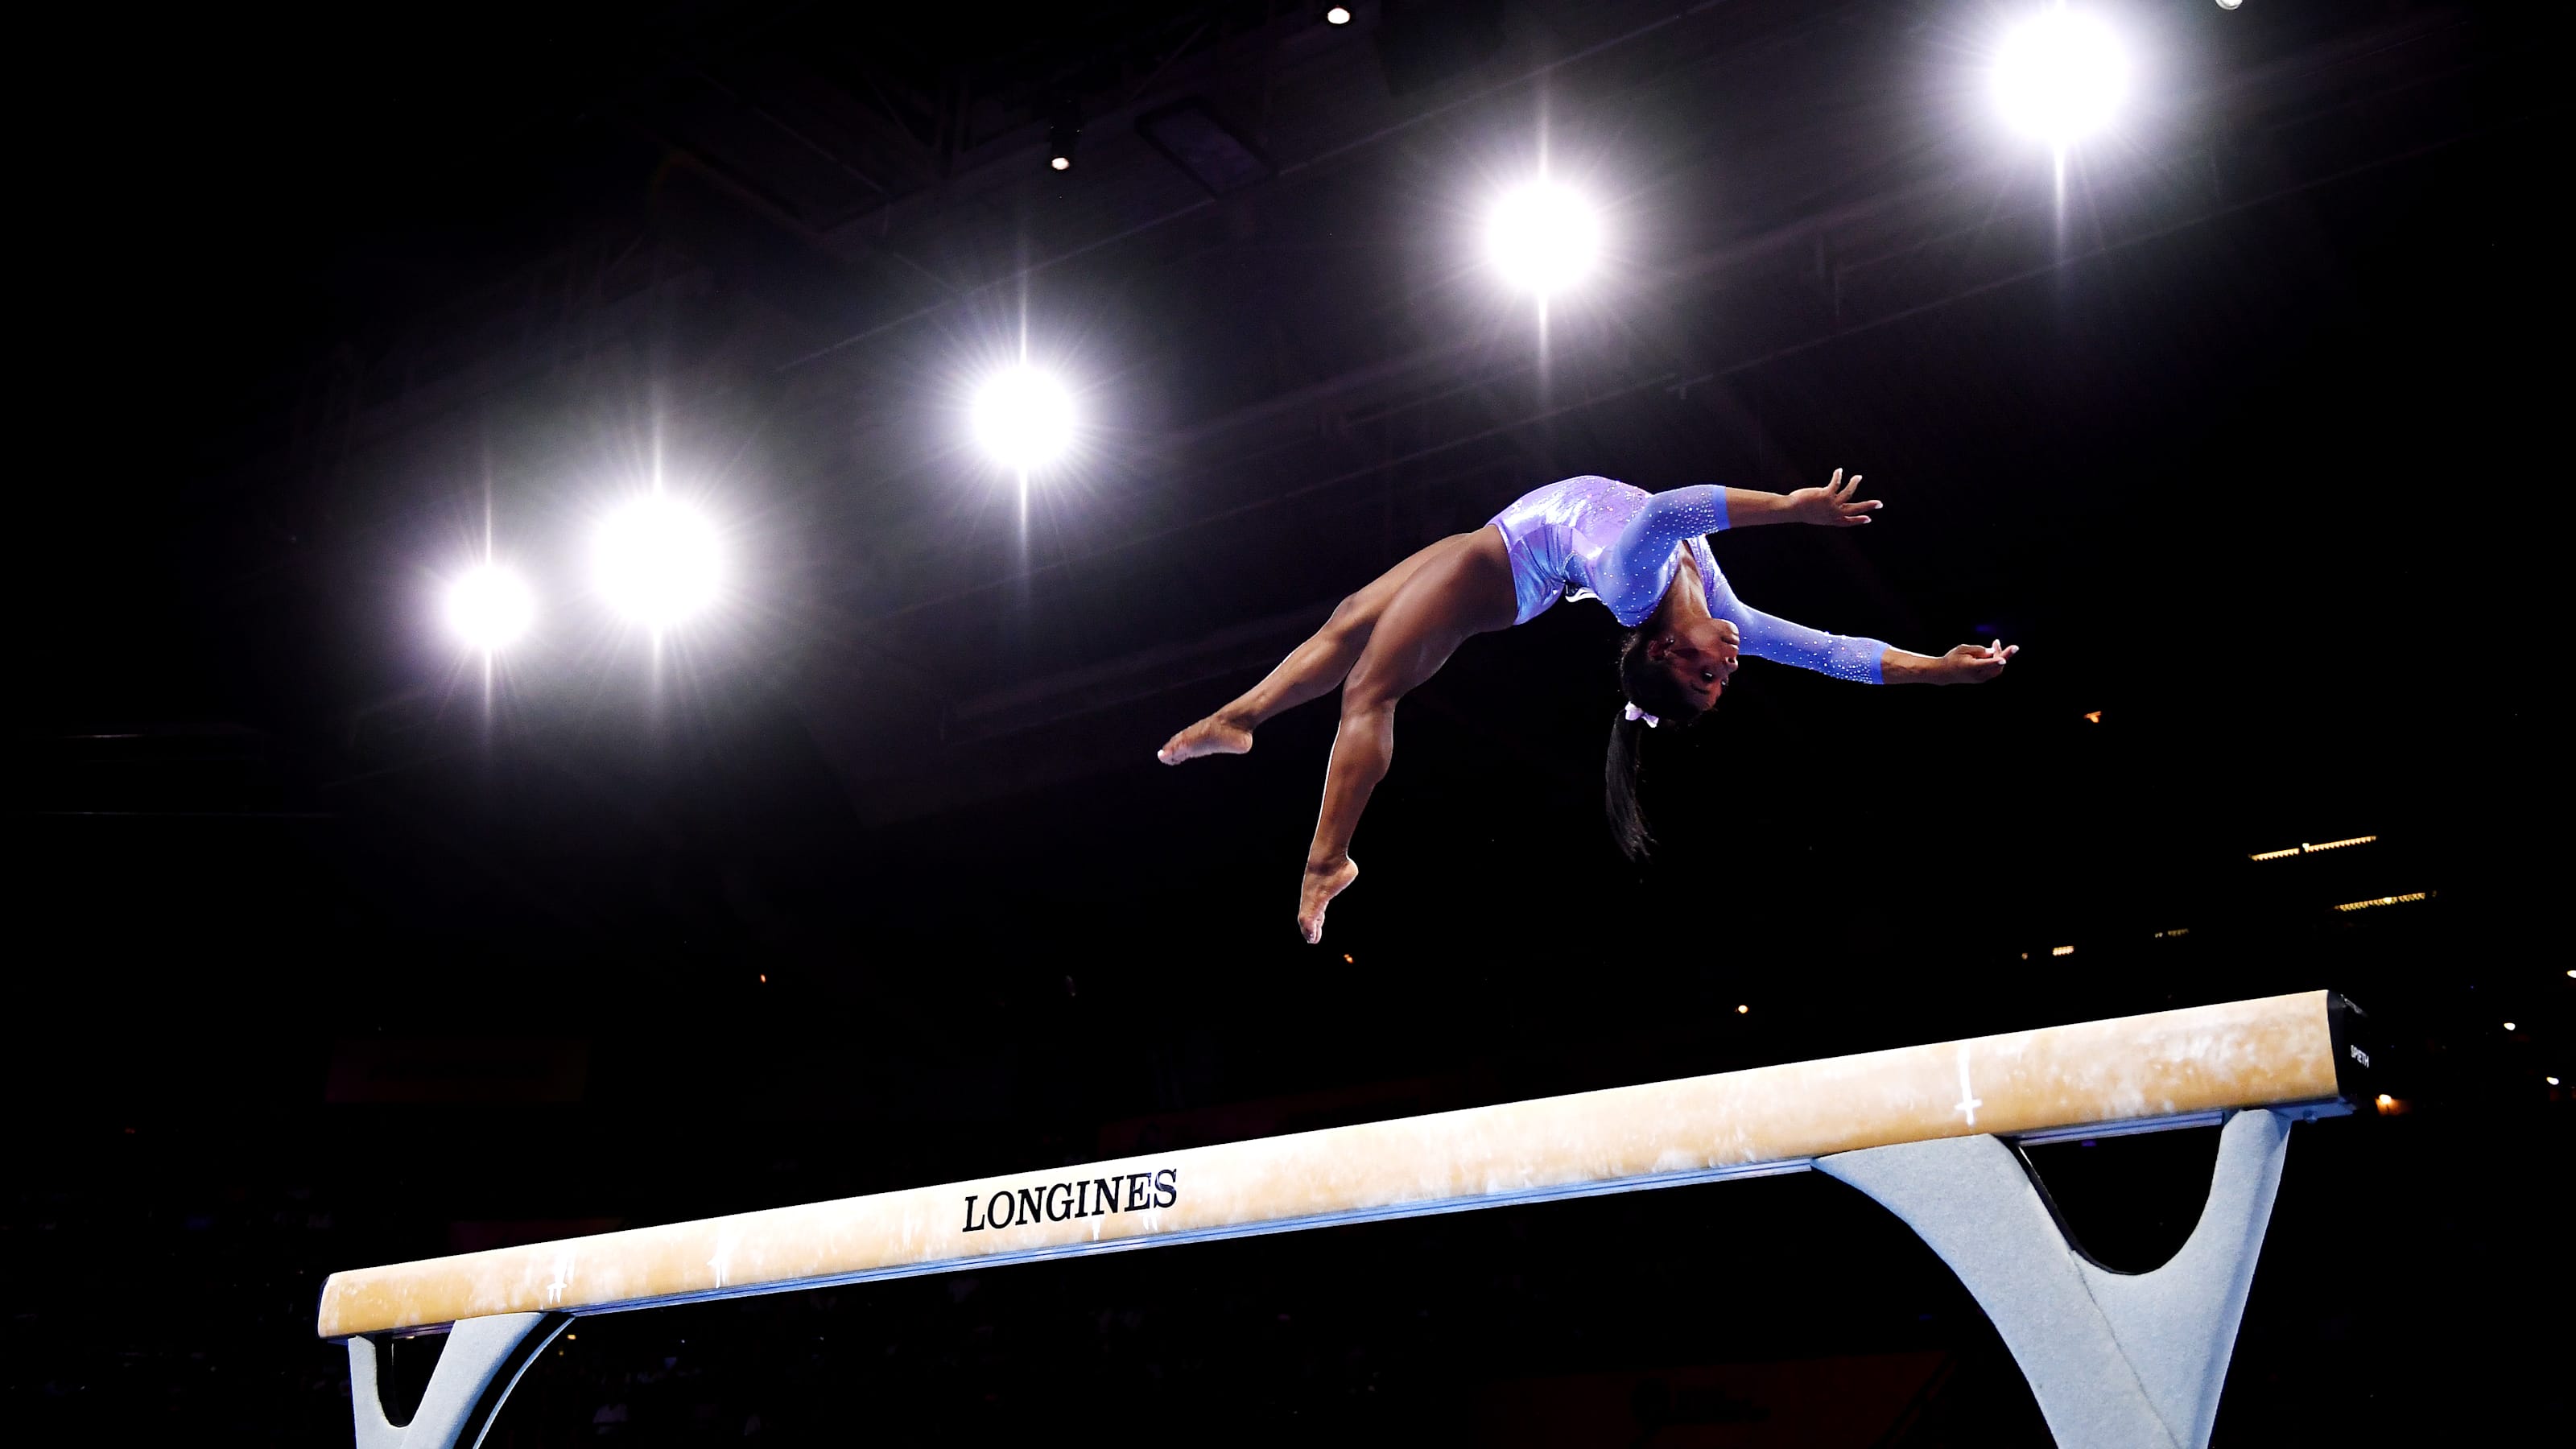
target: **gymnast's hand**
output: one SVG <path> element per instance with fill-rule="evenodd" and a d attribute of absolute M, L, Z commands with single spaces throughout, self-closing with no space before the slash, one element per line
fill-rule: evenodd
<path fill-rule="evenodd" d="M 1879 500 L 1857 500 L 1855 496 L 1862 475 L 1854 474 L 1846 483 L 1841 469 L 1836 469 L 1828 485 L 1795 490 L 1785 496 L 1785 510 L 1792 521 L 1831 527 L 1850 527 L 1869 523 L 1873 512 L 1883 506 Z"/>
<path fill-rule="evenodd" d="M 1931 682 L 1944 684 L 1965 683 L 1981 683 L 1998 677 L 2004 670 L 2009 659 L 2018 652 L 2018 646 L 2006 646 L 1998 639 L 1989 646 L 1964 645 L 1956 646 L 1942 657 Z"/>

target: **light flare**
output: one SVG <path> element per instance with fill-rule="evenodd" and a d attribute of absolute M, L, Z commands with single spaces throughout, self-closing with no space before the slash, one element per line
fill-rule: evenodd
<path fill-rule="evenodd" d="M 724 580 L 721 551 L 715 530 L 699 511 L 658 492 L 623 506 L 604 521 L 594 539 L 593 559 L 596 587 L 612 608 L 633 621 L 659 631 L 700 614 L 715 602 Z"/>
<path fill-rule="evenodd" d="M 1072 396 L 1058 379 L 1030 365 L 1018 364 L 992 376 L 978 389 L 971 414 L 974 436 L 994 460 L 1023 474 L 1056 461 L 1070 449 L 1079 423 Z"/>
<path fill-rule="evenodd" d="M 2129 67 L 2117 34 L 2096 15 L 2059 6 L 2034 16 L 2007 33 L 1997 53 L 1993 74 L 1994 99 L 2006 123 L 2020 133 L 2048 143 L 2060 152 L 2107 127 L 2126 99 Z"/>
<path fill-rule="evenodd" d="M 1583 281 L 1596 266 L 1601 233 L 1593 207 L 1583 197 L 1556 183 L 1541 180 L 1506 194 L 1496 205 L 1488 220 L 1486 235 L 1489 258 L 1499 274 L 1515 288 L 1544 297 Z"/>
<path fill-rule="evenodd" d="M 534 594 L 518 575 L 499 565 L 487 562 L 473 567 L 449 583 L 444 600 L 445 620 L 453 636 L 470 648 L 490 655 L 523 637 L 533 624 L 535 609 Z"/>

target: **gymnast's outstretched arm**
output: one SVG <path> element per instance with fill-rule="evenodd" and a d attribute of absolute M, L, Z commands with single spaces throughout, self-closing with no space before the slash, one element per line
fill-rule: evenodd
<path fill-rule="evenodd" d="M 1692 485 L 1651 495 L 1608 549 L 1597 582 L 1602 600 L 1623 623 L 1635 628 L 1660 602 L 1669 571 L 1662 566 L 1678 542 L 1724 530 L 1782 523 L 1806 523 L 1835 527 L 1864 526 L 1882 502 L 1856 498 L 1860 474 L 1846 481 L 1838 468 L 1828 485 L 1779 494 L 1714 485 Z"/>
<path fill-rule="evenodd" d="M 1746 604 L 1737 596 L 1721 570 L 1711 568 L 1703 582 L 1706 605 L 1711 616 L 1734 623 L 1739 632 L 1741 653 L 1857 682 L 1875 684 L 1887 682 L 1882 666 L 1891 655 L 1918 658 L 1871 638 L 1833 634 L 1789 621 Z"/>
<path fill-rule="evenodd" d="M 1710 615 L 1736 625 L 1741 653 L 1862 683 L 1977 683 L 1997 676 L 2018 647 L 1961 645 L 1940 657 L 1915 654 L 1873 638 L 1832 634 L 1778 617 L 1744 603 L 1712 560 L 1706 560 L 1703 595 Z M 1846 481 L 1838 468 L 1827 485 L 1780 495 L 1702 486 L 1655 495 L 1624 530 L 1613 552 L 1627 556 L 1604 572 L 1626 582 L 1640 577 L 1639 562 L 1658 560 L 1691 534 L 1772 522 L 1808 522 L 1841 528 L 1867 524 L 1880 502 L 1856 499 L 1859 474 Z M 1693 528 L 1714 511 L 1715 528 Z"/>
<path fill-rule="evenodd" d="M 1900 649 L 1873 638 L 1828 633 L 1778 617 L 1744 603 L 1720 570 L 1712 568 L 1703 585 L 1710 615 L 1736 624 L 1742 653 L 1861 683 L 1974 683 L 1995 678 L 2020 646 L 2004 646 L 1999 639 L 1990 646 L 1960 645 L 1941 656 L 1927 656 Z"/>

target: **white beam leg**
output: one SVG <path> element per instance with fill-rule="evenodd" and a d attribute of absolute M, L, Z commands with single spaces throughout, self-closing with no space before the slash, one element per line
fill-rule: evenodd
<path fill-rule="evenodd" d="M 1904 1220 L 1950 1265 L 1987 1314 L 2025 1372 L 2050 1429 L 2063 1449 L 2206 1449 L 2259 1250 L 2279 1183 L 2291 1116 L 2257 1109 L 2237 1113 L 2225 1124 L 2209 1199 L 2192 1236 L 2172 1260 L 2150 1273 L 2130 1275 L 2103 1269 L 2077 1252 L 2011 1148 L 1989 1135 L 1881 1147 L 1820 1158 L 1815 1168 L 1860 1189 Z"/>
<path fill-rule="evenodd" d="M 397 1427 L 386 1418 L 379 1395 L 376 1345 L 363 1336 L 348 1339 L 356 1449 L 477 1449 L 500 1406 L 527 1367 L 570 1321 L 568 1314 L 527 1312 L 459 1320 L 450 1332 L 418 1410 L 405 1425 Z"/>

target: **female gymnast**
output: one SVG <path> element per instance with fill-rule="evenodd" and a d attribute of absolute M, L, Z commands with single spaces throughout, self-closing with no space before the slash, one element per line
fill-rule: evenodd
<path fill-rule="evenodd" d="M 1323 627 L 1246 694 L 1175 735 L 1157 754 L 1165 764 L 1250 750 L 1255 729 L 1276 714 L 1343 686 L 1342 711 L 1300 894 L 1297 925 L 1307 943 L 1319 942 L 1326 908 L 1358 875 L 1348 849 L 1368 797 L 1390 767 L 1394 707 L 1403 696 L 1432 677 L 1466 638 L 1528 622 L 1561 599 L 1599 598 L 1629 631 L 1618 654 L 1626 701 L 1612 728 L 1606 766 L 1606 802 L 1614 837 L 1631 859 L 1642 858 L 1650 841 L 1636 796 L 1642 731 L 1668 721 L 1688 725 L 1716 705 L 1743 653 L 1859 682 L 1966 683 L 1996 678 L 2019 647 L 1962 645 L 1937 658 L 1905 652 L 1872 639 L 1825 634 L 1753 609 L 1739 600 L 1714 562 L 1704 536 L 1731 527 L 1797 522 L 1840 528 L 1868 524 L 1881 502 L 1855 499 L 1859 475 L 1845 482 L 1838 468 L 1828 484 L 1782 495 L 1706 484 L 1651 494 L 1608 478 L 1581 476 L 1538 489 L 1510 505 L 1485 528 L 1433 542 L 1340 603 Z"/>

